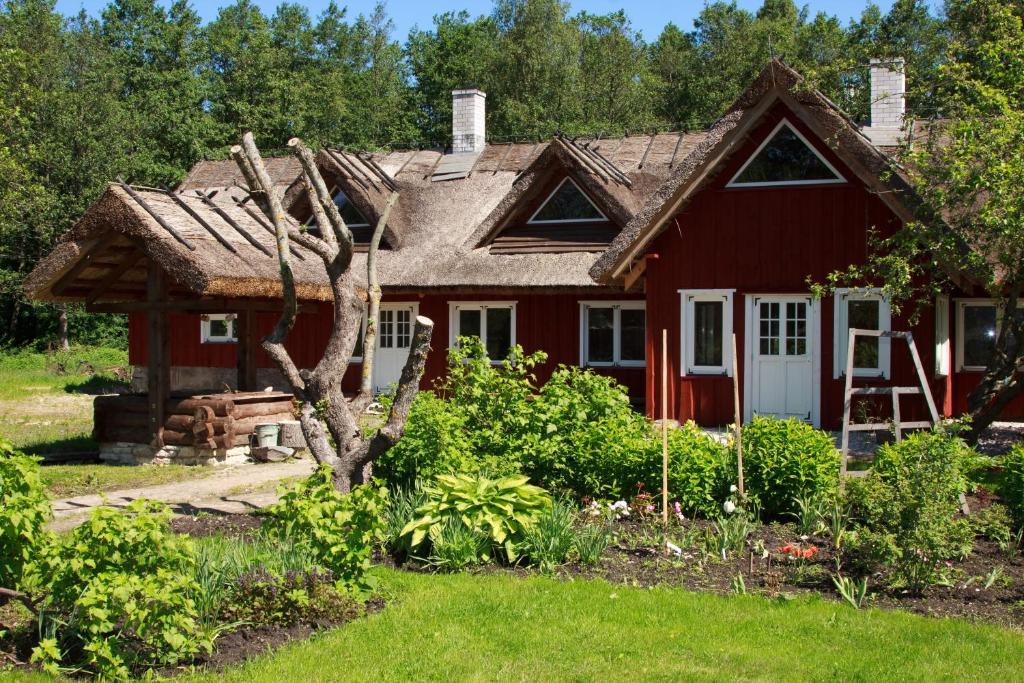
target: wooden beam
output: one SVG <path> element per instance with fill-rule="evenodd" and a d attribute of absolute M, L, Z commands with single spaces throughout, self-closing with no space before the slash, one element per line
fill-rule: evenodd
<path fill-rule="evenodd" d="M 163 228 L 170 234 L 180 243 L 191 251 L 195 250 L 196 246 L 181 234 L 177 229 L 172 226 L 142 197 L 129 185 L 120 178 L 117 179 L 121 188 L 137 203 Z"/>
<path fill-rule="evenodd" d="M 145 259 L 145 254 L 140 251 L 136 251 L 109 272 L 103 279 L 86 297 L 86 303 L 90 304 L 94 302 L 109 290 L 123 275 L 134 267 L 141 261 Z"/>
<path fill-rule="evenodd" d="M 56 296 L 60 296 L 82 272 L 93 264 L 95 259 L 118 235 L 110 233 L 100 238 L 84 251 L 76 264 L 51 287 L 52 294 Z"/>
<path fill-rule="evenodd" d="M 94 303 L 85 305 L 88 313 L 120 313 L 147 312 L 151 310 L 194 312 L 221 312 L 230 313 L 244 310 L 261 311 L 280 311 L 282 305 L 281 301 L 251 301 L 227 299 L 208 299 L 168 300 L 153 302 L 148 301 L 115 302 L 107 303 Z M 317 310 L 315 305 L 299 304 L 299 312 L 308 312 Z"/>
<path fill-rule="evenodd" d="M 147 302 L 151 305 L 148 314 L 148 373 L 149 433 L 151 437 L 151 445 L 155 448 L 161 448 L 165 445 L 163 432 L 166 409 L 165 405 L 170 393 L 170 338 L 166 311 L 160 309 L 158 305 L 166 300 L 167 292 L 166 279 L 163 272 L 156 264 L 150 263 L 147 280 Z"/>
<path fill-rule="evenodd" d="M 237 375 L 236 380 L 237 388 L 241 391 L 257 391 L 256 349 L 258 342 L 255 320 L 255 312 L 250 309 L 240 311 L 235 321 L 235 330 L 237 338 Z"/>
<path fill-rule="evenodd" d="M 646 270 L 646 259 L 642 259 L 637 263 L 635 264 L 632 270 L 626 272 L 624 279 L 624 289 L 627 291 L 631 290 L 637 282 L 644 274 Z"/>

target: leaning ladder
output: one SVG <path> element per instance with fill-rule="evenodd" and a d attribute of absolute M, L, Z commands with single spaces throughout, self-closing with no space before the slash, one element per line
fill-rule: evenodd
<path fill-rule="evenodd" d="M 849 446 L 849 436 L 851 431 L 881 431 L 890 429 L 890 423 L 873 423 L 851 424 L 852 401 L 854 396 L 867 396 L 890 395 L 892 399 L 893 420 L 891 425 L 897 442 L 902 441 L 902 432 L 907 429 L 930 428 L 938 422 L 938 414 L 913 337 L 912 332 L 870 330 L 850 328 L 849 334 L 845 381 L 845 392 L 841 454 L 841 476 L 863 476 L 866 472 L 848 470 Z M 898 338 L 905 340 L 918 377 L 919 387 L 853 387 L 853 371 L 855 342 L 857 337 Z M 901 421 L 900 397 L 904 395 L 923 395 L 931 417 L 931 421 Z"/>

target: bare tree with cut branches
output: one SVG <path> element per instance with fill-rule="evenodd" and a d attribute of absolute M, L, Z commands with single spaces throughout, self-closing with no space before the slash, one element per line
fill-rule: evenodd
<path fill-rule="evenodd" d="M 369 438 L 363 438 L 359 421 L 373 400 L 372 381 L 376 332 L 381 294 L 377 274 L 377 255 L 382 233 L 399 193 L 392 192 L 378 220 L 367 254 L 367 325 L 364 337 L 362 379 L 359 393 L 350 400 L 343 395 L 341 381 L 352 355 L 362 322 L 364 304 L 351 269 L 354 250 L 353 238 L 316 166 L 313 153 L 301 140 L 294 138 L 287 143 L 301 164 L 305 189 L 319 233 L 302 232 L 286 215 L 279 194 L 267 171 L 251 133 L 244 134 L 241 144 L 230 150 L 246 181 L 251 197 L 274 226 L 283 293 L 283 310 L 273 330 L 261 342 L 263 348 L 279 369 L 300 403 L 299 418 L 304 435 L 316 462 L 331 466 L 335 486 L 344 493 L 367 479 L 374 461 L 399 441 L 422 376 L 433 330 L 432 320 L 417 316 L 409 356 L 403 369 L 384 425 Z M 290 250 L 291 241 L 317 254 L 324 264 L 333 294 L 333 324 L 325 351 L 313 370 L 299 369 L 284 346 L 295 323 L 298 307 Z"/>

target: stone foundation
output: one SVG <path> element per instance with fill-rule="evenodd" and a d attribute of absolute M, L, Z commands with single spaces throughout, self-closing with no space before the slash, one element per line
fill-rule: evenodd
<path fill-rule="evenodd" d="M 246 446 L 238 446 L 228 449 L 213 449 L 168 445 L 161 449 L 157 449 L 145 444 L 122 442 L 113 442 L 99 444 L 100 459 L 108 463 L 139 465 L 147 464 L 160 465 L 173 464 L 219 466 L 246 463 L 250 458 L 250 448 Z"/>

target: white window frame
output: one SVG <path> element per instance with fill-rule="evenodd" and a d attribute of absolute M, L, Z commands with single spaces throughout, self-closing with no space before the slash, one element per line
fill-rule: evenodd
<path fill-rule="evenodd" d="M 833 361 L 833 379 L 845 378 L 849 337 L 848 314 L 848 304 L 851 300 L 860 301 L 879 301 L 879 328 L 883 331 L 892 331 L 891 304 L 880 288 L 837 288 L 835 291 L 833 317 L 834 326 L 833 335 L 834 356 Z M 891 374 L 891 339 L 879 337 L 878 365 L 874 368 L 853 368 L 854 377 L 889 379 Z"/>
<path fill-rule="evenodd" d="M 621 360 L 621 310 L 640 310 L 645 311 L 645 348 L 646 346 L 646 308 L 645 301 L 630 300 L 610 301 L 594 300 L 590 301 L 580 301 L 580 346 L 579 361 L 580 367 L 646 367 L 646 360 Z M 590 308 L 613 308 L 613 361 L 591 361 L 588 356 L 589 348 L 588 339 L 589 327 L 588 321 Z"/>
<path fill-rule="evenodd" d="M 726 187 L 747 188 L 777 186 L 786 186 L 840 184 L 846 183 L 845 178 L 816 148 L 800 131 L 784 117 L 765 138 L 727 184 Z M 773 139 L 783 126 L 790 129 L 818 158 L 837 177 L 833 179 L 813 180 L 770 181 L 760 182 L 737 182 L 737 180 L 760 153 Z"/>
<path fill-rule="evenodd" d="M 990 298 L 957 298 L 956 303 L 956 372 L 985 372 L 985 366 L 966 366 L 964 362 L 964 310 L 970 306 L 996 307 L 996 333 L 998 337 L 1002 317 L 1000 313 L 997 300 Z"/>
<path fill-rule="evenodd" d="M 607 222 L 608 218 L 593 199 L 571 177 L 566 176 L 547 197 L 544 201 L 528 220 L 527 224 L 545 225 L 575 223 L 586 223 Z M 563 185 L 568 182 L 571 183 L 590 203 L 599 214 L 600 218 L 559 219 L 555 220 L 537 220 L 536 217 L 547 205 L 551 200 L 553 196 L 559 192 Z"/>
<path fill-rule="evenodd" d="M 510 347 L 514 347 L 517 342 L 517 301 L 449 301 L 449 348 L 456 348 L 458 335 L 457 327 L 459 310 L 481 310 L 481 342 L 486 349 L 486 310 L 492 308 L 505 308 L 511 310 L 511 336 Z M 504 359 L 491 359 L 491 365 L 500 365 Z"/>
<path fill-rule="evenodd" d="M 233 313 L 210 313 L 201 315 L 201 344 L 218 344 L 237 343 L 238 339 L 236 326 L 237 314 Z M 211 322 L 216 320 L 228 322 L 231 334 L 229 336 L 215 335 L 211 333 Z"/>
<path fill-rule="evenodd" d="M 935 376 L 941 378 L 948 377 L 951 372 L 952 361 L 950 331 L 950 321 L 949 308 L 950 300 L 948 295 L 937 295 L 935 305 L 935 367 L 934 372 Z"/>
<path fill-rule="evenodd" d="M 736 289 L 680 289 L 680 366 L 680 376 L 695 375 L 722 375 L 731 377 L 733 372 L 730 342 L 734 330 L 733 323 L 733 299 Z M 723 302 L 722 341 L 722 366 L 697 366 L 694 361 L 695 357 L 694 341 L 687 331 L 693 327 L 695 302 Z"/>

